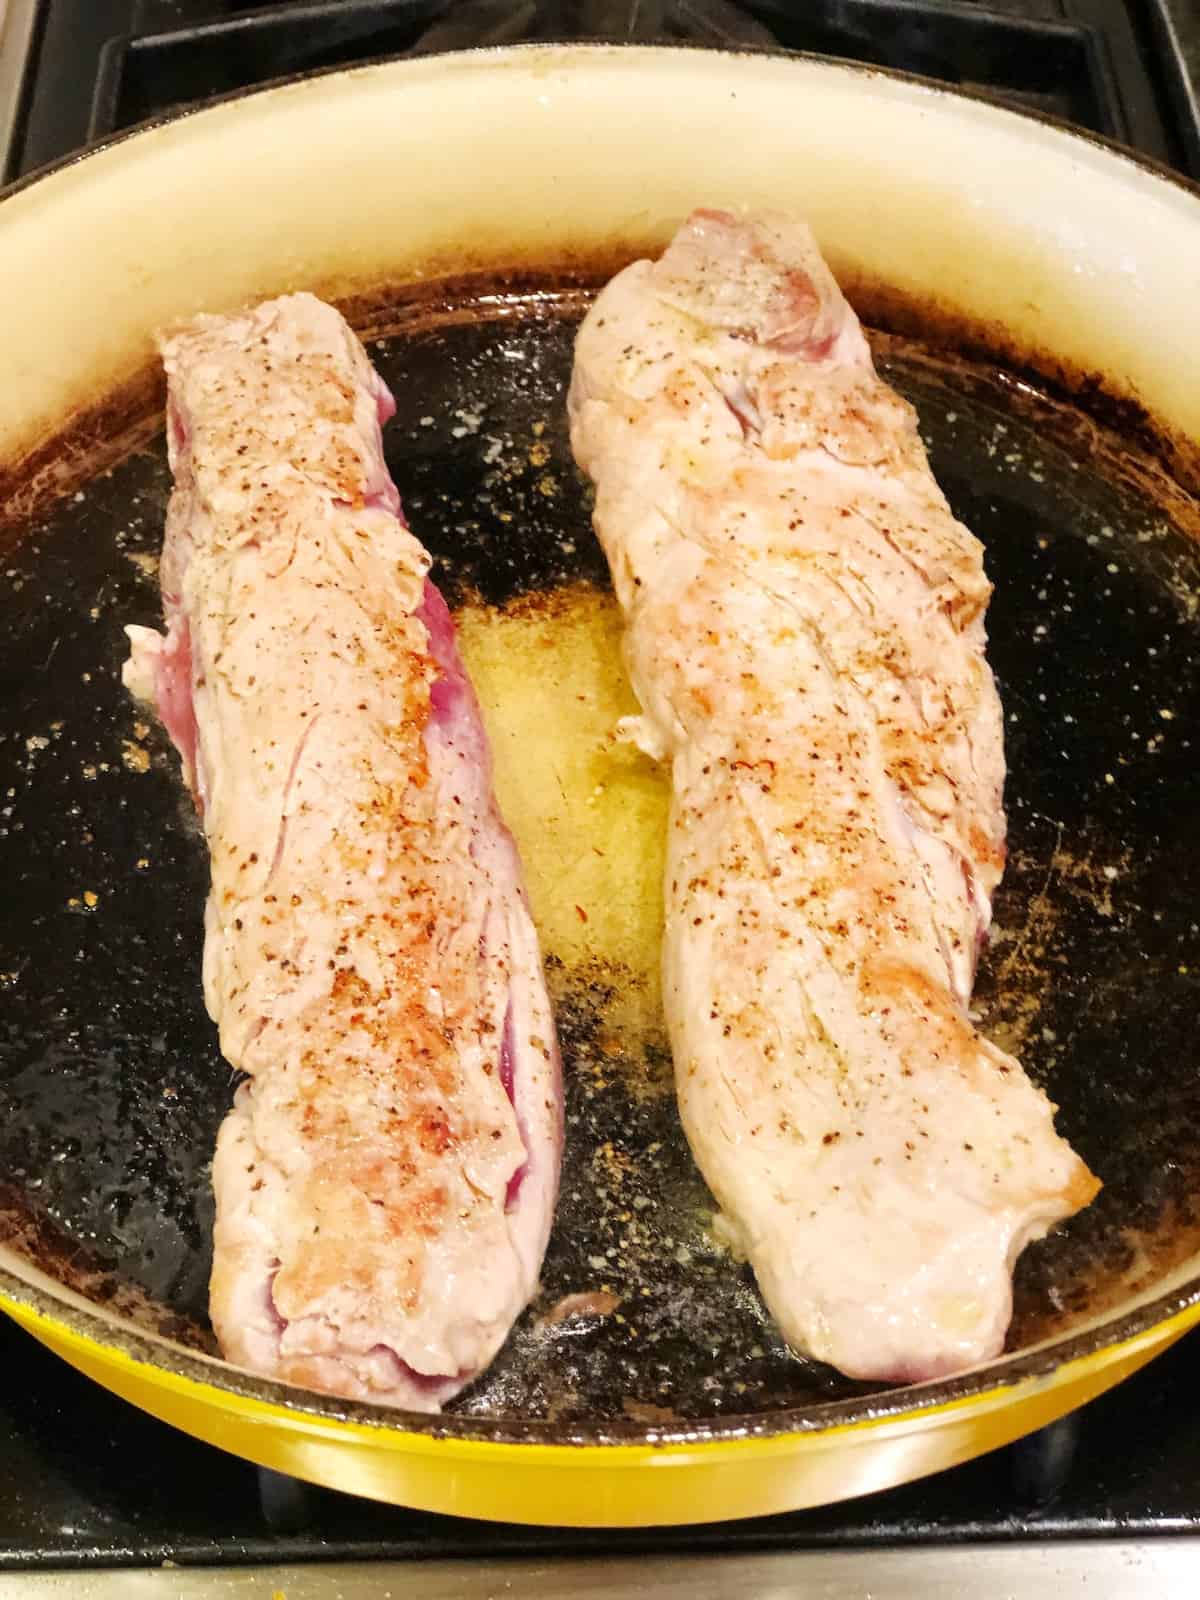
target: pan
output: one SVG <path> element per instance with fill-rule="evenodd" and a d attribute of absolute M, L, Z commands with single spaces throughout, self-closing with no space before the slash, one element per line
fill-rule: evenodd
<path fill-rule="evenodd" d="M 260 1464 L 360 1495 L 443 1512 L 529 1523 L 637 1525 L 748 1517 L 854 1496 L 949 1466 L 1050 1422 L 1143 1365 L 1200 1318 L 1200 1090 L 1192 1047 L 1200 957 L 1198 542 L 1200 196 L 1108 145 L 922 82 L 823 60 L 670 48 L 509 48 L 383 65 L 296 81 L 135 132 L 9 193 L 0 205 L 0 469 L 4 618 L 0 652 L 0 1306 L 96 1381 L 172 1424 Z M 991 1037 L 1016 1051 L 1060 1107 L 1059 1126 L 1105 1183 L 1095 1204 L 1020 1259 L 1008 1347 L 1000 1359 L 947 1381 L 892 1388 L 855 1384 L 788 1351 L 721 1237 L 677 1124 L 657 987 L 663 780 L 610 733 L 631 702 L 617 654 L 618 623 L 563 424 L 573 331 L 598 281 L 663 242 L 694 204 L 782 205 L 805 215 L 870 330 L 881 368 L 916 403 L 935 469 L 958 514 L 984 539 L 992 581 L 991 653 L 1006 707 L 1011 858 L 974 1004 Z M 387 437 L 391 470 L 454 607 L 495 747 L 499 798 L 523 849 L 566 1057 L 567 1139 L 561 1204 L 539 1294 L 490 1371 L 436 1418 L 353 1404 L 257 1379 L 218 1360 L 206 1316 L 212 1142 L 234 1086 L 203 1011 L 198 978 L 206 861 L 168 746 L 119 686 L 124 624 L 157 620 L 155 567 L 168 488 L 151 336 L 174 317 L 304 286 L 339 302 L 363 332 L 400 405 Z"/>

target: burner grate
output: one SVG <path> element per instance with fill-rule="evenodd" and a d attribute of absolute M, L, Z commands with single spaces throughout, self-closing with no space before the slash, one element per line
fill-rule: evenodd
<path fill-rule="evenodd" d="M 383 58 L 489 44 L 592 38 L 804 50 L 909 71 L 980 92 L 1020 109 L 1051 114 L 1122 142 L 1200 178 L 1200 117 L 1164 0 L 857 0 L 446 0 L 277 0 L 274 5 L 248 5 L 245 0 L 16 0 L 38 11 L 39 49 L 28 73 L 10 149 L 0 151 L 4 178 L 19 176 L 62 158 L 90 141 L 189 105 L 300 73 Z"/>
<path fill-rule="evenodd" d="M 1159 105 L 1168 100 L 1151 81 L 1124 0 L 1016 0 L 1026 14 L 995 10 L 966 0 L 755 0 L 741 6 L 726 0 L 346 0 L 250 8 L 230 0 L 219 15 L 187 25 L 115 38 L 103 50 L 87 134 L 92 140 L 169 110 L 294 74 L 391 56 L 536 40 L 599 39 L 767 47 L 828 54 L 916 73 L 983 93 L 1020 109 L 1053 115 L 1133 146 L 1161 161 L 1200 168 L 1200 142 L 1194 128 L 1179 130 Z"/>

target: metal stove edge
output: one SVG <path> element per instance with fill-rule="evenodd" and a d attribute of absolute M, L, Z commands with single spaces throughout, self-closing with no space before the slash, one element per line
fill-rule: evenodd
<path fill-rule="evenodd" d="M 811 1550 L 781 1553 L 568 1560 L 350 1562 L 255 1566 L 60 1571 L 56 1573 L 0 1573 L 0 1594 L 7 1600 L 166 1600 L 271 1600 L 282 1595 L 288 1600 L 498 1600 L 520 1595 L 521 1600 L 623 1600 L 639 1592 L 652 1592 L 657 1600 L 777 1600 L 783 1597 L 819 1596 L 826 1600 L 1007 1600 L 1015 1596 L 1055 1595 L 1056 1600 L 1192 1600 L 1200 1577 L 1200 1538 L 1162 1537 L 1135 1541 L 1021 1542 L 910 1549 Z"/>

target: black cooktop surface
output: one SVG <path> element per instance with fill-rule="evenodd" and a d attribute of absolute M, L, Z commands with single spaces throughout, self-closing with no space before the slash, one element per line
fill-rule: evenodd
<path fill-rule="evenodd" d="M 1191 1531 L 1200 1529 L 1200 1414 L 1195 1334 L 1125 1385 L 1042 1435 L 936 1478 L 841 1506 L 747 1523 L 640 1533 L 552 1531 L 466 1522 L 384 1507 L 281 1480 L 169 1429 L 105 1393 L 0 1318 L 0 1567 L 392 1556 L 766 1547 Z M 1074 121 L 1200 176 L 1200 138 L 1188 108 L 1178 56 L 1159 0 L 1010 0 L 992 10 L 965 0 L 708 0 L 563 0 L 553 5 L 530 0 L 341 0 L 250 8 L 236 0 L 44 0 L 9 176 L 32 171 L 97 137 L 177 107 L 292 73 L 402 53 L 535 38 L 629 37 L 812 50 L 910 70 Z"/>
<path fill-rule="evenodd" d="M 394 1558 L 638 1551 L 768 1549 L 1064 1536 L 1194 1532 L 1200 1529 L 1200 1394 L 1197 1335 L 1190 1336 L 1138 1376 L 1041 1435 L 934 1478 L 839 1506 L 746 1522 L 667 1530 L 545 1530 L 467 1521 L 391 1508 L 282 1480 L 199 1443 L 134 1410 L 70 1369 L 21 1331 L 0 1320 L 0 1365 L 6 1376 L 0 1408 L 0 1567 L 262 1561 L 380 1557 Z"/>

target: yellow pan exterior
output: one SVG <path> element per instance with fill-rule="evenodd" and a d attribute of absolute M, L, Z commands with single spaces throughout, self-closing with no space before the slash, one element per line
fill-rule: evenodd
<path fill-rule="evenodd" d="M 735 1519 L 805 1508 L 876 1491 L 962 1463 L 1047 1424 L 1119 1382 L 1166 1348 L 1200 1318 L 1200 1306 L 1192 1306 L 1135 1337 L 1068 1362 L 1047 1377 L 994 1388 L 930 1409 L 813 1431 L 693 1444 L 573 1445 L 436 1439 L 404 1431 L 320 1418 L 227 1391 L 134 1358 L 121 1349 L 92 1340 L 18 1302 L 0 1300 L 0 1305 L 47 1346 L 114 1393 L 188 1433 L 265 1467 L 341 1491 L 438 1513 L 532 1524 L 618 1527 Z"/>
<path fill-rule="evenodd" d="M 11 466 L 148 364 L 154 330 L 177 317 L 303 286 L 327 296 L 397 286 L 455 271 L 552 264 L 657 248 L 694 204 L 777 205 L 806 214 L 834 268 L 849 280 L 880 282 L 1138 398 L 1182 439 L 1200 437 L 1200 200 L 1194 192 L 1116 153 L 1053 127 L 923 85 L 822 62 L 686 51 L 571 47 L 435 57 L 326 76 L 206 110 L 117 143 L 15 192 L 0 203 L 0 469 Z M 1132 1372 L 1200 1317 L 1200 1264 L 1187 1263 L 1163 1284 L 1040 1362 L 1036 1379 L 1005 1362 L 960 1381 L 944 1405 L 917 1390 L 903 1415 L 778 1419 L 772 1437 L 739 1439 L 731 1422 L 701 1442 L 573 1445 L 433 1438 L 388 1421 L 347 1423 L 331 1402 L 292 1407 L 269 1385 L 255 1393 L 223 1368 L 125 1337 L 98 1309 L 86 1314 L 11 1249 L 0 1246 L 0 1304 L 41 1340 L 100 1383 L 174 1425 L 251 1460 L 350 1492 L 443 1512 L 537 1523 L 628 1525 L 756 1516 L 864 1493 L 958 1463 L 1048 1422 Z"/>

